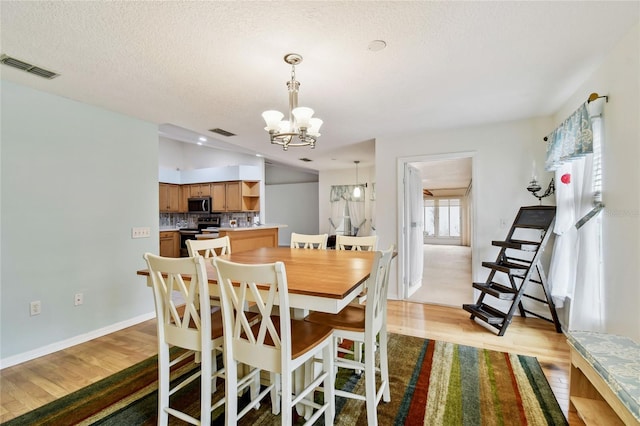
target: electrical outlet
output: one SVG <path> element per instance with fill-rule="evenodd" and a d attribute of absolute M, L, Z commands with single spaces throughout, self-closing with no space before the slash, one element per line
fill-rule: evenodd
<path fill-rule="evenodd" d="M 132 239 L 143 238 L 149 238 L 150 236 L 150 227 L 133 227 L 131 231 L 131 237 Z"/>
<path fill-rule="evenodd" d="M 30 302 L 30 315 L 33 316 L 41 314 L 41 301 L 34 301 Z"/>
<path fill-rule="evenodd" d="M 83 293 L 76 293 L 74 297 L 74 306 L 78 306 L 83 304 Z"/>

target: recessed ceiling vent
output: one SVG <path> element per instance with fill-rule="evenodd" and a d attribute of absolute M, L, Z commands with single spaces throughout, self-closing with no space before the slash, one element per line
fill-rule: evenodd
<path fill-rule="evenodd" d="M 303 158 L 299 158 L 300 161 L 307 162 L 312 162 L 312 160 L 308 158 L 304 157 Z"/>
<path fill-rule="evenodd" d="M 217 128 L 212 128 L 214 129 L 209 129 L 210 132 L 216 133 L 227 137 L 234 136 L 235 136 L 235 134 L 230 132 L 223 129 Z"/>
<path fill-rule="evenodd" d="M 60 74 L 53 72 L 23 61 L 17 59 L 4 54 L 0 55 L 0 61 L 2 64 L 10 66 L 30 73 L 47 79 L 52 79 L 59 76 Z"/>

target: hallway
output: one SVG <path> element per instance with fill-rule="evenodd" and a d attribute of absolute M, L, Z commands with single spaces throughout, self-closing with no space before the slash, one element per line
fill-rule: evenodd
<path fill-rule="evenodd" d="M 430 245 L 424 244 L 423 249 L 424 256 L 423 285 L 406 301 L 457 307 L 461 307 L 462 303 L 473 303 L 473 296 L 471 266 L 471 248 L 466 246 L 438 245 Z"/>

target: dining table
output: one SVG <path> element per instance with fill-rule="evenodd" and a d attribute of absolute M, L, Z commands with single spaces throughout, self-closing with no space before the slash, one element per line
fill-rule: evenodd
<path fill-rule="evenodd" d="M 368 278 L 374 257 L 374 252 L 306 249 L 282 247 L 263 247 L 247 251 L 223 255 L 219 257 L 236 263 L 255 264 L 273 263 L 279 261 L 284 263 L 286 272 L 290 307 L 295 318 L 303 318 L 310 310 L 330 313 L 338 313 L 358 296 L 363 289 Z M 210 258 L 205 260 L 209 285 L 217 285 L 217 274 Z M 137 271 L 138 275 L 147 276 L 147 284 L 151 287 L 151 280 L 147 269 Z M 218 293 L 217 289 L 212 289 L 213 294 Z"/>
<path fill-rule="evenodd" d="M 369 276 L 375 253 L 370 251 L 326 250 L 280 247 L 263 247 L 247 251 L 222 255 L 219 257 L 236 263 L 255 264 L 273 263 L 279 261 L 284 262 L 287 280 L 290 310 L 293 319 L 302 319 L 311 311 L 338 313 L 361 293 Z M 217 294 L 217 274 L 211 258 L 205 260 L 208 281 L 211 288 L 211 294 Z M 304 388 L 304 371 L 296 371 L 295 380 L 295 389 Z M 147 269 L 137 271 L 138 275 L 147 276 L 147 285 L 152 286 L 151 278 Z M 305 411 L 302 405 L 297 408 L 300 415 Z M 311 414 L 308 408 L 305 413 L 305 418 Z M 304 369 L 313 368 L 313 365 L 306 365 Z"/>

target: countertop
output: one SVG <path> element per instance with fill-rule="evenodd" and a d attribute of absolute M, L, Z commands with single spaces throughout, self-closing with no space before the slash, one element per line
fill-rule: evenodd
<path fill-rule="evenodd" d="M 203 232 L 208 232 L 231 231 L 244 231 L 260 229 L 285 228 L 289 226 L 285 224 L 265 224 L 263 225 L 244 227 L 219 227 L 205 228 L 200 231 Z M 169 227 L 167 228 L 160 228 L 159 231 L 161 232 L 180 231 L 180 228 L 173 228 Z"/>

